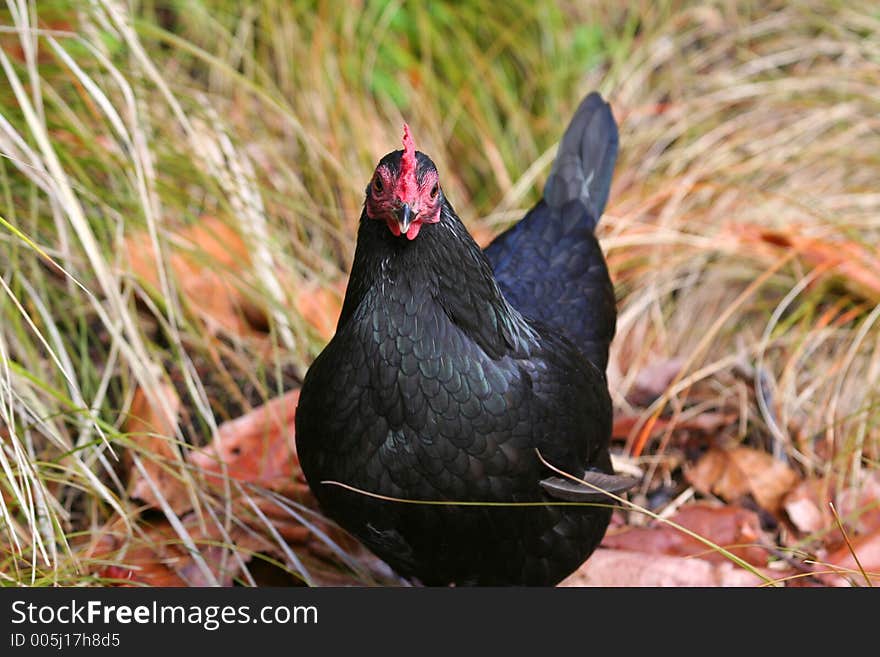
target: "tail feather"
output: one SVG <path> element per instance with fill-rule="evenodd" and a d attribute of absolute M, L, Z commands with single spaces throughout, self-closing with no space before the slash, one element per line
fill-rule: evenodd
<path fill-rule="evenodd" d="M 615 332 L 616 312 L 614 289 L 609 277 L 604 257 L 594 232 L 607 200 L 618 148 L 618 130 L 609 107 L 595 91 L 582 101 L 560 143 L 558 154 L 545 187 L 544 196 L 521 221 L 497 237 L 485 250 L 501 289 L 509 302 L 527 317 L 551 326 L 573 341 L 594 364 L 604 371 L 607 361 L 609 344 Z"/>
<path fill-rule="evenodd" d="M 610 185 L 618 151 L 618 129 L 609 105 L 596 92 L 592 92 L 582 101 L 561 140 L 558 153 L 544 190 L 544 198 L 550 207 L 560 209 L 569 201 L 578 200 L 589 212 L 595 226 L 604 211 L 610 189 Z"/>

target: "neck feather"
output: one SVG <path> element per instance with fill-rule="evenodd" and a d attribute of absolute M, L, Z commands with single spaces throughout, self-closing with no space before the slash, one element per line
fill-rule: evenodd
<path fill-rule="evenodd" d="M 416 239 L 412 241 L 392 235 L 383 222 L 372 220 L 362 213 L 354 262 L 337 331 L 350 321 L 357 321 L 358 310 L 368 303 L 389 303 L 389 313 L 408 297 L 429 298 L 432 303 L 419 305 L 434 312 L 444 312 L 451 322 L 477 343 L 491 358 L 499 358 L 506 354 L 523 354 L 528 352 L 536 337 L 533 328 L 505 299 L 496 282 L 490 264 L 448 202 L 444 202 L 438 223 L 424 226 Z"/>

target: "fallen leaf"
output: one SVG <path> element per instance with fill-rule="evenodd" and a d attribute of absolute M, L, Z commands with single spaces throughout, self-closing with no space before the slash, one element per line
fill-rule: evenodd
<path fill-rule="evenodd" d="M 768 552 L 761 546 L 762 534 L 759 516 L 752 511 L 736 506 L 717 506 L 704 503 L 687 504 L 669 519 L 756 566 L 767 566 Z M 706 561 L 716 563 L 729 562 L 727 557 L 707 546 L 697 539 L 662 521 L 655 521 L 652 525 L 645 527 L 628 527 L 618 532 L 608 533 L 602 543 L 602 547 L 658 554 L 681 556 L 697 556 Z"/>
<path fill-rule="evenodd" d="M 217 487 L 220 495 L 230 495 L 228 511 L 235 520 L 226 533 L 219 530 L 215 519 L 192 512 L 182 516 L 182 523 L 214 578 L 208 576 L 197 558 L 183 547 L 181 539 L 166 520 L 145 524 L 146 530 L 133 537 L 123 532 L 121 520 L 107 525 L 87 556 L 110 563 L 95 571 L 102 577 L 158 586 L 207 586 L 215 581 L 228 586 L 242 574 L 242 568 L 256 552 L 269 555 L 293 569 L 297 567 L 286 546 L 296 546 L 297 559 L 307 567 L 313 583 L 355 584 L 361 582 L 341 567 L 337 553 L 327 545 L 327 538 L 356 559 L 365 554 L 364 548 L 338 528 L 310 514 L 307 527 L 292 509 L 297 503 L 317 507 L 302 473 L 295 452 L 294 418 L 300 390 L 295 389 L 238 418 L 221 424 L 210 445 L 189 454 L 189 462 L 200 470 L 206 482 Z M 192 508 L 185 488 L 161 463 L 174 461 L 175 453 L 166 437 L 172 434 L 180 402 L 171 385 L 160 388 L 172 412 L 155 411 L 143 393 L 136 394 L 127 427 L 133 434 L 145 435 L 144 450 L 151 450 L 159 458 L 142 460 L 149 465 L 148 474 L 178 514 Z M 156 506 L 149 483 L 133 476 L 133 494 Z M 272 490 L 272 495 L 250 488 L 226 487 L 227 479 Z M 383 579 L 382 569 L 367 565 L 377 579 Z"/>
<path fill-rule="evenodd" d="M 85 549 L 85 558 L 100 563 L 94 569 L 96 576 L 124 581 L 115 583 L 122 586 L 127 582 L 157 586 L 208 586 L 215 582 L 230 587 L 243 573 L 243 568 L 257 554 L 270 556 L 295 573 L 297 568 L 284 544 L 293 547 L 298 562 L 304 566 L 314 584 L 356 585 L 364 583 L 340 564 L 338 556 L 327 544 L 325 538 L 303 525 L 276 500 L 254 495 L 247 498 L 239 497 L 232 501 L 231 515 L 236 521 L 224 533 L 212 519 L 198 517 L 194 511 L 180 519 L 202 561 L 202 566 L 184 544 L 169 522 L 162 520 L 140 525 L 137 536 L 129 535 L 119 518 L 105 525 L 91 545 Z M 314 518 L 309 519 L 339 547 L 354 559 L 377 581 L 394 581 L 395 577 L 384 564 L 347 534 Z M 204 567 L 208 568 L 213 577 L 206 575 Z M 255 512 L 251 503 L 260 510 Z"/>
<path fill-rule="evenodd" d="M 260 511 L 271 523 L 273 527 L 288 545 L 306 545 L 312 535 L 311 530 L 291 517 L 290 513 L 276 502 L 269 499 L 259 499 L 256 504 Z M 265 526 L 261 523 L 255 528 L 263 530 Z M 255 526 L 253 521 L 248 524 Z"/>
<path fill-rule="evenodd" d="M 742 569 L 728 561 L 721 563 L 713 563 L 699 558 L 661 555 L 625 550 L 614 550 L 598 548 L 578 570 L 561 583 L 562 587 L 592 586 L 597 587 L 750 587 L 762 585 L 765 581 L 757 575 Z M 781 577 L 781 573 L 774 573 L 772 577 Z"/>
<path fill-rule="evenodd" d="M 784 497 L 783 506 L 786 514 L 791 522 L 801 533 L 813 533 L 827 527 L 832 518 L 827 505 L 820 503 L 821 490 L 823 485 L 821 480 L 812 479 L 802 481 Z"/>
<path fill-rule="evenodd" d="M 181 456 L 173 441 L 181 402 L 173 386 L 162 382 L 157 389 L 158 398 L 153 404 L 141 388 L 136 389 L 124 428 L 130 440 L 137 445 L 143 472 L 133 464 L 132 454 L 126 451 L 125 460 L 129 469 L 129 493 L 134 499 L 139 499 L 156 508 L 162 507 L 156 490 L 176 514 L 191 508 L 191 502 L 187 487 L 175 471 L 182 462 Z"/>
<path fill-rule="evenodd" d="M 669 358 L 652 363 L 641 369 L 637 375 L 626 398 L 631 404 L 641 407 L 647 407 L 663 394 L 669 385 L 679 374 L 684 363 L 684 358 Z"/>
<path fill-rule="evenodd" d="M 852 550 L 845 544 L 832 553 L 821 563 L 816 563 L 816 570 L 822 580 L 830 586 L 864 586 L 869 585 L 860 569 L 859 563 L 867 575 L 871 585 L 880 585 L 880 529 L 871 533 L 851 540 L 852 544 Z M 838 573 L 827 573 L 828 568 L 841 571 Z M 853 554 L 858 557 L 858 564 Z"/>
<path fill-rule="evenodd" d="M 294 389 L 239 418 L 222 424 L 210 445 L 189 454 L 190 462 L 201 470 L 207 482 L 222 490 L 226 477 L 241 482 L 246 482 L 274 491 L 311 508 L 317 508 L 317 504 L 307 484 L 296 457 L 294 420 L 300 390 Z M 289 512 L 272 500 L 255 497 L 255 503 L 273 524 L 276 530 L 289 543 L 305 543 L 310 552 L 331 562 L 335 556 L 322 539 L 291 517 Z M 325 535 L 351 553 L 358 549 L 358 544 L 336 527 L 312 517 L 309 521 L 318 526 Z M 239 492 L 233 488 L 232 495 L 237 498 Z"/>
<path fill-rule="evenodd" d="M 153 586 L 181 587 L 186 586 L 208 586 L 215 582 L 229 587 L 242 572 L 242 565 L 248 563 L 256 552 L 281 557 L 281 551 L 274 543 L 261 534 L 240 526 L 233 526 L 228 533 L 230 541 L 224 540 L 223 534 L 213 523 L 201 523 L 192 512 L 181 520 L 197 548 L 200 558 L 214 577 L 209 577 L 182 543 L 180 538 L 168 522 L 163 520 L 143 527 L 145 531 L 137 536 L 126 535 L 122 530 L 122 523 L 118 520 L 109 524 L 86 555 L 91 559 L 115 562 L 95 569 L 97 576 Z"/>
<path fill-rule="evenodd" d="M 345 290 L 346 282 L 342 280 L 328 288 L 313 282 L 301 285 L 294 297 L 294 305 L 297 311 L 309 325 L 313 327 L 324 340 L 329 340 L 334 335 L 338 319 L 341 311 Z"/>
<path fill-rule="evenodd" d="M 234 272 L 242 271 L 251 264 L 247 245 L 239 233 L 227 223 L 216 217 L 204 214 L 195 224 L 181 228 L 172 235 L 170 241 L 174 250 L 173 255 L 180 257 L 178 262 L 194 268 L 218 268 Z M 150 277 L 154 283 L 158 283 L 158 275 L 153 261 L 142 269 L 134 270 Z M 142 239 L 138 245 L 141 254 L 154 258 L 154 253 L 145 254 L 144 246 L 151 250 L 150 241 L 144 242 L 145 235 L 139 235 Z"/>
<path fill-rule="evenodd" d="M 296 457 L 294 419 L 299 396 L 299 389 L 294 389 L 240 417 L 221 424 L 210 444 L 190 454 L 188 459 L 206 475 L 206 480 L 217 486 L 221 486 L 225 476 L 281 492 L 295 492 L 304 496 L 308 490 Z"/>
<path fill-rule="evenodd" d="M 857 484 L 847 479 L 847 484 L 839 488 L 834 478 L 812 478 L 802 481 L 785 496 L 783 504 L 786 514 L 794 527 L 804 534 L 812 534 L 835 526 L 835 521 L 829 504 L 833 502 L 848 531 L 858 535 L 866 534 L 880 528 L 880 473 L 873 471 L 866 471 Z M 826 532 L 824 541 L 828 548 L 839 546 L 842 539 L 837 531 Z"/>
<path fill-rule="evenodd" d="M 197 317 L 201 319 L 210 333 L 228 332 L 238 336 L 264 340 L 265 332 L 257 329 L 265 322 L 265 312 L 255 307 L 252 301 L 243 295 L 236 282 L 249 265 L 250 260 L 247 246 L 239 233 L 216 217 L 204 216 L 193 226 L 182 228 L 169 239 L 170 247 L 168 262 L 184 296 Z M 125 241 L 126 261 L 131 271 L 156 290 L 160 290 L 160 278 L 151 239 L 145 231 L 130 235 Z"/>
<path fill-rule="evenodd" d="M 838 511 L 843 518 L 849 519 L 848 525 L 851 525 L 854 531 L 861 534 L 871 532 L 880 528 L 880 472 L 874 471 L 865 473 L 858 485 L 846 486 L 839 494 L 837 503 Z"/>
<path fill-rule="evenodd" d="M 731 449 L 712 448 L 693 467 L 687 468 L 685 474 L 688 481 L 698 490 L 704 493 L 712 493 L 721 497 L 730 502 L 735 502 L 749 493 L 761 507 L 772 513 L 778 513 L 781 509 L 784 496 L 798 481 L 798 475 L 785 464 L 775 459 L 768 453 L 747 447 L 735 447 Z"/>

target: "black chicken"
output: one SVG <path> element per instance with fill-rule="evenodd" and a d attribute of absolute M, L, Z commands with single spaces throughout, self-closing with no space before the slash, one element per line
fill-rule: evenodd
<path fill-rule="evenodd" d="M 405 125 L 402 149 L 382 157 L 368 186 L 349 283 L 335 336 L 306 373 L 296 415 L 296 443 L 303 471 L 323 510 L 402 575 L 429 585 L 552 585 L 576 569 L 600 543 L 610 519 L 609 499 L 591 487 L 558 476 L 538 458 L 606 490 L 622 491 L 630 482 L 613 474 L 608 448 L 613 413 L 604 372 L 616 319 L 614 292 L 594 229 L 606 203 L 617 153 L 618 132 L 609 106 L 594 92 L 583 100 L 564 136 L 541 201 L 518 223 L 481 252 L 443 193 L 433 161 L 415 148 Z"/>

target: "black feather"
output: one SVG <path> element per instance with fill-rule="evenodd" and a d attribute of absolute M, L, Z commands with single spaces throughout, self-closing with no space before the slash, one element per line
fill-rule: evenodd
<path fill-rule="evenodd" d="M 506 298 L 524 314 L 554 327 L 574 342 L 597 367 L 604 371 L 607 365 L 608 347 L 614 335 L 616 322 L 616 306 L 614 292 L 603 254 L 593 231 L 605 207 L 618 148 L 618 130 L 608 105 L 594 91 L 583 100 L 564 135 L 541 201 L 518 223 L 495 239 L 484 251 L 493 266 L 496 279 Z"/>

